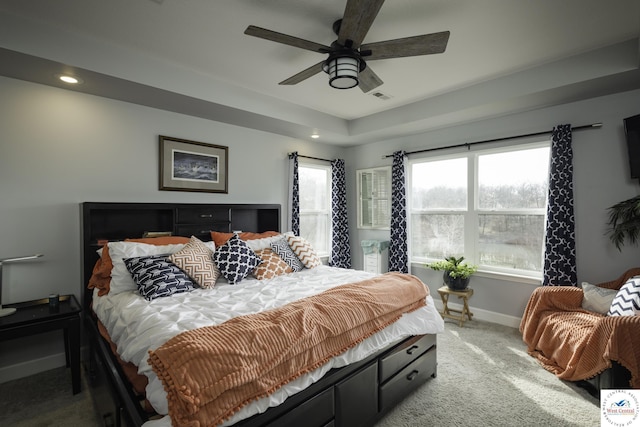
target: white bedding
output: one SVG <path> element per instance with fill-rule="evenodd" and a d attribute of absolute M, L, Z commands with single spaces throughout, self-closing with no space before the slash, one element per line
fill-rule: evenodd
<path fill-rule="evenodd" d="M 162 384 L 147 362 L 149 350 L 154 350 L 174 336 L 182 332 L 200 327 L 219 324 L 235 316 L 254 313 L 278 307 L 292 301 L 318 293 L 335 286 L 359 281 L 375 276 L 370 273 L 322 266 L 261 281 L 250 277 L 235 285 L 220 282 L 212 289 L 197 289 L 189 293 L 175 294 L 169 297 L 147 301 L 136 292 L 127 292 L 99 297 L 94 293 L 94 309 L 98 317 L 107 329 L 123 360 L 133 363 L 139 367 L 139 373 L 148 376 L 147 397 L 158 414 L 168 414 L 166 397 Z M 363 359 L 380 349 L 410 335 L 443 332 L 444 322 L 434 306 L 432 296 L 427 296 L 427 306 L 405 315 L 398 321 L 314 371 L 299 378 L 286 385 L 272 395 L 247 405 L 223 425 L 230 425 L 281 403 L 289 396 L 302 390 L 319 379 L 332 368 L 343 366 Z M 161 419 L 147 422 L 144 427 L 171 426 L 170 418 L 166 416 Z"/>

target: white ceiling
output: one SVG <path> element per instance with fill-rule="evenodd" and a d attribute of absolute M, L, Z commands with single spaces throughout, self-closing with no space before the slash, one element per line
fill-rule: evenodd
<path fill-rule="evenodd" d="M 357 89 L 341 90 L 332 89 L 324 72 L 293 86 L 282 86 L 277 83 L 320 61 L 327 56 L 242 34 L 250 24 L 327 45 L 336 39 L 330 25 L 343 14 L 346 0 L 72 0 L 4 0 L 0 1 L 0 74 L 52 85 L 50 70 L 61 67 L 75 71 L 86 83 L 75 90 L 126 100 L 304 139 L 317 130 L 323 142 L 350 145 L 399 136 L 454 124 L 640 87 L 638 37 L 640 33 L 640 1 L 636 0 L 386 0 L 365 39 L 366 43 L 449 30 L 451 34 L 447 49 L 443 54 L 368 62 L 384 84 L 375 90 L 391 98 L 384 101 Z"/>

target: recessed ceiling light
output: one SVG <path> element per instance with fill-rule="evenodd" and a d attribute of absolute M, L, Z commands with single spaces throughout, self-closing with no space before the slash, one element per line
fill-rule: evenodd
<path fill-rule="evenodd" d="M 313 134 L 312 133 L 311 138 L 316 139 L 317 139 L 321 136 L 317 134 Z"/>
<path fill-rule="evenodd" d="M 74 76 L 63 74 L 57 76 L 62 81 L 69 84 L 78 84 L 83 82 L 80 78 Z"/>

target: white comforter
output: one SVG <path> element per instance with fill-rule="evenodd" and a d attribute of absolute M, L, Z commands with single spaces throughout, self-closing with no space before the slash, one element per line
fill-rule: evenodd
<path fill-rule="evenodd" d="M 219 324 L 235 316 L 254 313 L 278 307 L 295 300 L 319 293 L 329 288 L 370 278 L 373 274 L 355 270 L 348 270 L 322 266 L 261 281 L 249 277 L 236 285 L 217 283 L 214 289 L 200 289 L 148 302 L 134 291 L 100 297 L 94 292 L 94 310 L 107 329 L 123 360 L 133 363 L 139 367 L 139 373 L 148 376 L 147 397 L 158 414 L 168 414 L 168 409 L 166 397 L 162 384 L 147 362 L 149 350 L 154 350 L 171 338 L 181 332 L 205 326 Z M 401 319 L 318 369 L 291 382 L 272 395 L 246 406 L 232 417 L 225 425 L 230 425 L 281 403 L 289 396 L 302 390 L 318 380 L 332 368 L 343 366 L 363 359 L 380 349 L 410 335 L 442 332 L 444 328 L 443 320 L 435 309 L 432 297 L 428 295 L 426 307 L 404 315 Z M 171 426 L 170 418 L 166 416 L 160 420 L 146 422 L 145 427 Z"/>

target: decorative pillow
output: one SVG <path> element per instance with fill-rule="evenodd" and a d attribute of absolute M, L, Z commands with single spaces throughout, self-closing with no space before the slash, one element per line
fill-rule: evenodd
<path fill-rule="evenodd" d="M 148 244 L 124 241 L 126 242 L 108 242 L 108 249 L 112 264 L 110 289 L 109 294 L 116 294 L 128 291 L 137 291 L 137 286 L 124 263 L 124 259 L 129 258 L 140 257 L 164 254 L 172 254 L 182 249 L 186 245 L 182 244 L 161 245 L 159 246 Z"/>
<path fill-rule="evenodd" d="M 610 308 L 607 314 L 610 316 L 629 316 L 640 315 L 640 276 L 635 276 L 637 277 L 630 278 L 620 289 L 614 298 Z"/>
<path fill-rule="evenodd" d="M 213 260 L 213 251 L 203 242 L 194 236 L 192 236 L 188 244 L 181 250 L 170 256 L 168 260 L 173 263 L 186 273 L 196 284 L 203 288 L 213 288 L 220 274 Z"/>
<path fill-rule="evenodd" d="M 605 315 L 611 306 L 612 302 L 618 291 L 610 289 L 603 288 L 584 282 L 582 284 L 583 293 L 582 308 Z"/>
<path fill-rule="evenodd" d="M 108 243 L 97 251 L 101 257 L 96 262 L 92 271 L 92 275 L 88 284 L 88 289 L 98 289 L 98 296 L 103 296 L 109 293 L 111 280 L 111 272 L 113 268 L 111 257 L 110 258 Z"/>
<path fill-rule="evenodd" d="M 286 237 L 289 245 L 296 256 L 298 257 L 305 267 L 310 269 L 318 266 L 322 264 L 320 259 L 317 255 L 312 246 L 307 240 L 303 238 L 298 236 L 288 235 Z"/>
<path fill-rule="evenodd" d="M 139 257 L 125 259 L 124 262 L 138 288 L 139 292 L 146 300 L 150 301 L 156 298 L 169 296 L 177 293 L 188 292 L 194 289 L 194 284 L 190 279 L 186 273 L 181 270 L 174 264 L 169 261 L 167 255 L 155 255 L 151 256 Z"/>
<path fill-rule="evenodd" d="M 286 237 L 282 237 L 270 244 L 270 249 L 274 252 L 290 267 L 293 272 L 297 272 L 303 270 L 304 266 L 298 257 L 294 253 L 288 243 Z"/>
<path fill-rule="evenodd" d="M 241 232 L 237 234 L 241 240 L 247 241 L 256 239 L 260 239 L 279 235 L 280 233 L 273 231 L 268 231 L 261 233 L 245 232 Z M 229 233 L 212 231 L 210 232 L 212 240 L 215 242 L 217 248 L 223 245 L 237 233 Z"/>
<path fill-rule="evenodd" d="M 255 253 L 254 251 L 249 248 L 245 242 L 241 240 L 238 236 L 234 235 L 223 245 L 217 248 L 214 254 L 214 261 L 219 270 L 226 279 L 232 284 L 236 284 L 250 274 L 262 261 Z"/>
<path fill-rule="evenodd" d="M 256 239 L 246 240 L 247 245 L 253 250 L 255 251 L 263 249 L 270 248 L 271 243 L 283 238 L 283 235 L 278 233 L 278 234 L 272 236 Z"/>
<path fill-rule="evenodd" d="M 289 265 L 277 254 L 273 252 L 270 248 L 267 248 L 256 251 L 256 255 L 262 259 L 262 263 L 254 269 L 253 274 L 258 280 L 269 279 L 283 274 L 287 274 L 293 271 Z"/>

